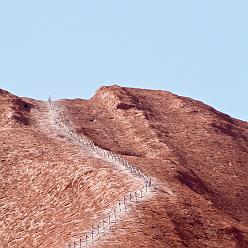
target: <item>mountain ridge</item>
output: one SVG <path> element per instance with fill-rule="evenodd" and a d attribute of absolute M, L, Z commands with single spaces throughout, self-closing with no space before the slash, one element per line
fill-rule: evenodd
<path fill-rule="evenodd" d="M 236 247 L 248 247 L 248 186 L 246 180 L 248 172 L 248 123 L 231 117 L 201 102 L 164 91 L 122 87 L 114 85 L 101 87 L 90 100 L 77 99 L 63 99 L 56 101 L 66 121 L 79 136 L 86 137 L 101 148 L 114 152 L 160 182 L 156 187 L 156 196 L 149 200 L 136 206 L 128 218 L 121 221 L 112 232 L 107 235 L 104 240 L 97 242 L 96 247 Z M 115 202 L 123 194 L 134 186 L 134 182 L 118 172 L 106 163 L 92 157 L 72 142 L 57 128 L 49 120 L 49 110 L 46 102 L 17 97 L 0 89 L 1 157 L 1 165 L 2 183 L 0 188 L 3 196 L 1 212 L 13 219 L 14 223 L 6 221 L 6 217 L 1 217 L 0 222 L 4 223 L 1 235 L 0 245 L 14 247 L 59 247 L 90 225 L 95 218 L 89 217 L 89 213 L 101 213 L 111 201 Z M 32 206 L 33 216 L 30 211 L 30 201 L 37 195 L 36 191 L 44 197 L 52 197 L 43 215 L 38 214 L 41 199 L 37 196 L 37 202 Z M 23 223 L 13 210 L 6 208 L 13 198 L 16 205 L 22 206 L 25 215 Z M 108 198 L 103 196 L 99 190 L 92 188 L 89 193 L 86 187 L 80 188 L 81 182 L 85 185 L 97 184 Z M 88 178 L 80 177 L 75 181 L 71 179 L 81 170 L 91 171 Z M 16 198 L 16 180 L 28 197 Z M 49 228 L 41 224 L 36 216 L 47 221 Z M 35 222 L 40 223 L 36 228 L 24 223 Z M 53 182 L 55 170 L 58 175 L 58 182 Z M 48 189 L 41 181 L 49 180 Z M 30 178 L 30 171 L 40 176 Z M 106 178 L 98 174 L 106 170 Z M 60 203 L 66 201 L 71 204 L 64 206 Z M 73 219 L 68 214 L 68 210 L 73 214 Z M 96 203 L 88 203 L 89 198 Z M 84 200 L 80 203 L 80 194 Z M 73 227 L 70 221 L 76 222 Z M 21 231 L 15 227 L 20 225 Z M 21 166 L 16 167 L 17 161 Z M 46 218 L 53 216 L 50 221 Z M 12 228 L 11 233 L 6 231 Z M 33 166 L 27 161 L 32 161 Z"/>

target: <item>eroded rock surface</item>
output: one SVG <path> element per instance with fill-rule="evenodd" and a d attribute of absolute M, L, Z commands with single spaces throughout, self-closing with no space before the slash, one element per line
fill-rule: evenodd
<path fill-rule="evenodd" d="M 78 134 L 91 140 L 100 147 L 120 155 L 148 175 L 156 179 L 156 194 L 151 198 L 136 205 L 103 240 L 96 243 L 96 247 L 228 247 L 248 248 L 248 123 L 231 117 L 195 100 L 175 95 L 169 92 L 119 87 L 120 86 L 101 87 L 90 100 L 61 100 L 57 102 L 67 122 Z M 95 220 L 120 199 L 123 195 L 136 187 L 135 181 L 125 173 L 116 169 L 105 161 L 94 157 L 74 143 L 52 123 L 47 102 L 17 97 L 1 89 L 0 92 L 0 247 L 26 247 L 54 248 L 65 247 L 72 237 L 76 237 L 92 226 Z"/>

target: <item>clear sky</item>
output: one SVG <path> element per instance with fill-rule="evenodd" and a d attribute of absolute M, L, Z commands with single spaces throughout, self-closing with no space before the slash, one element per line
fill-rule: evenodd
<path fill-rule="evenodd" d="M 50 94 L 55 98 L 90 98 L 99 86 L 104 85 L 116 84 L 125 86 L 168 90 L 178 94 L 193 97 L 213 106 L 218 109 L 240 119 L 248 120 L 248 99 L 247 95 L 248 87 L 248 0 L 111 0 L 0 0 L 0 87 L 18 95 L 41 99 L 46 99 Z"/>

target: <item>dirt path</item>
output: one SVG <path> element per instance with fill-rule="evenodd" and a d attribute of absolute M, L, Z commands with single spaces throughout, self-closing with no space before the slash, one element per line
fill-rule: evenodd
<path fill-rule="evenodd" d="M 116 169 L 121 173 L 132 180 L 135 189 L 131 192 L 125 192 L 127 193 L 120 198 L 120 202 L 103 211 L 106 213 L 105 217 L 99 219 L 94 226 L 86 231 L 84 236 L 75 238 L 72 237 L 71 242 L 64 247 L 85 247 L 94 246 L 98 240 L 103 239 L 108 234 L 110 234 L 112 229 L 123 219 L 128 217 L 129 212 L 135 205 L 152 197 L 155 193 L 151 186 L 155 181 L 145 175 L 139 170 L 137 169 L 127 161 L 112 152 L 102 149 L 94 145 L 95 144 L 84 137 L 78 136 L 74 130 L 67 124 L 59 107 L 53 102 L 48 102 L 44 107 L 48 116 L 47 120 L 42 120 L 42 129 L 55 138 L 55 132 L 66 137 L 70 143 L 67 145 L 73 144 L 81 147 L 82 152 L 95 158 L 100 159 L 108 163 L 112 167 Z"/>

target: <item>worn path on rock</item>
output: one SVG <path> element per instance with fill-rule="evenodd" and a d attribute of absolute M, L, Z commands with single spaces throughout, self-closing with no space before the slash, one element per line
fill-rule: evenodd
<path fill-rule="evenodd" d="M 49 109 L 48 114 L 50 124 L 50 128 L 56 130 L 61 133 L 68 138 L 68 140 L 81 146 L 83 150 L 90 154 L 94 157 L 99 158 L 107 162 L 111 166 L 113 166 L 122 172 L 126 172 L 126 176 L 131 176 L 133 181 L 134 185 L 137 185 L 135 190 L 131 192 L 127 192 L 127 194 L 121 197 L 121 201 L 109 208 L 103 212 L 108 213 L 104 218 L 97 221 L 96 225 L 84 232 L 85 236 L 72 239 L 70 243 L 68 243 L 67 247 L 82 247 L 91 245 L 95 244 L 97 240 L 104 237 L 108 233 L 110 233 L 114 225 L 115 225 L 128 215 L 129 210 L 134 207 L 138 202 L 146 200 L 154 195 L 155 193 L 151 186 L 155 184 L 155 180 L 150 178 L 146 176 L 139 170 L 122 158 L 115 154 L 109 151 L 100 148 L 96 146 L 92 142 L 88 140 L 84 137 L 79 137 L 75 132 L 71 126 L 70 128 L 63 118 L 63 114 L 55 103 L 50 100 L 47 104 L 47 108 Z"/>

